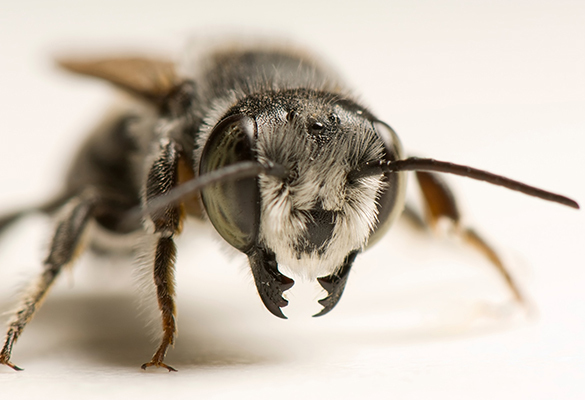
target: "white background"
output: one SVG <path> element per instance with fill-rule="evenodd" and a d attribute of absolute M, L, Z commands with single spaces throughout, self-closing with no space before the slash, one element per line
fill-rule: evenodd
<path fill-rule="evenodd" d="M 515 306 L 499 276 L 482 258 L 452 241 L 418 234 L 401 222 L 377 246 L 358 258 L 343 299 L 332 313 L 321 319 L 310 318 L 322 293 L 300 282 L 290 294 L 289 321 L 278 320 L 262 307 L 243 257 L 228 253 L 210 237 L 209 228 L 190 223 L 180 239 L 177 272 L 180 334 L 166 361 L 180 370 L 177 374 L 139 369 L 155 349 L 144 314 L 139 314 L 141 294 L 133 283 L 130 261 L 82 257 L 71 273 L 65 274 L 15 348 L 13 361 L 27 370 L 20 373 L 0 367 L 0 398 L 59 398 L 332 398 L 567 399 L 585 396 L 585 226 L 583 213 L 484 184 L 450 177 L 471 222 L 496 244 L 534 306 L 530 317 Z M 188 37 L 198 33 L 261 33 L 286 37 L 309 46 L 336 67 L 368 106 L 396 129 L 409 153 L 478 166 L 585 201 L 583 152 L 585 148 L 585 3 L 581 1 L 384 1 L 336 2 L 302 1 L 161 2 L 92 0 L 0 2 L 0 205 L 6 210 L 45 199 L 57 192 L 69 161 L 90 128 L 98 122 L 116 96 L 110 87 L 99 82 L 72 77 L 57 70 L 51 61 L 56 54 L 147 52 L 177 56 Z M 17 290 L 39 269 L 50 230 L 50 221 L 34 215 L 5 233 L 0 244 L 0 311 L 14 306 Z"/>

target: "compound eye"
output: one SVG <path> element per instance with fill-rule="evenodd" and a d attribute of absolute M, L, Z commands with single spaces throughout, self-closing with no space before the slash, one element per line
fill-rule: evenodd
<path fill-rule="evenodd" d="M 404 207 L 405 185 L 405 174 L 401 172 L 385 174 L 386 187 L 378 199 L 378 223 L 371 235 L 368 244 L 371 245 L 377 241 L 387 230 L 395 219 L 400 215 Z M 384 161 L 392 161 L 403 158 L 403 152 L 399 138 L 391 127 L 380 121 L 374 121 L 373 126 L 376 132 L 383 142 L 385 150 Z"/>
<path fill-rule="evenodd" d="M 243 252 L 248 251 L 255 243 L 257 237 L 260 214 L 260 196 L 257 178 L 248 178 L 221 182 L 205 187 L 201 192 L 201 197 L 209 218 L 217 231 L 230 245 Z M 256 124 L 254 119 L 244 115 L 235 115 L 226 118 L 218 123 L 213 129 L 206 143 L 202 153 L 199 169 L 200 176 L 220 168 L 243 161 L 256 161 L 254 148 L 256 132 Z"/>

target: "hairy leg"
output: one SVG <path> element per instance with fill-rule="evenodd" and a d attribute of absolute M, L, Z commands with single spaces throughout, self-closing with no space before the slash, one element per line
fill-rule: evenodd
<path fill-rule="evenodd" d="M 99 198 L 93 191 L 89 190 L 68 201 L 65 206 L 63 216 L 58 220 L 56 229 L 50 245 L 49 254 L 44 263 L 44 267 L 40 276 L 33 282 L 25 293 L 17 309 L 10 320 L 3 348 L 0 352 L 0 364 L 5 364 L 16 370 L 22 370 L 10 361 L 13 346 L 23 331 L 26 325 L 32 318 L 40 306 L 47 293 L 64 266 L 71 263 L 80 250 L 82 237 L 88 222 L 92 217 L 98 203 Z"/>
<path fill-rule="evenodd" d="M 171 205 L 148 215 L 154 226 L 154 231 L 158 238 L 155 253 L 153 271 L 153 276 L 156 289 L 158 303 L 161 314 L 163 335 L 159 346 L 150 361 L 142 365 L 142 369 L 152 366 L 166 368 L 170 371 L 177 370 L 163 362 L 169 346 L 173 345 L 176 333 L 176 308 L 174 300 L 175 292 L 174 269 L 176 250 L 173 237 L 180 232 L 184 216 L 183 205 Z M 170 141 L 160 145 L 160 152 L 149 172 L 146 184 L 146 202 L 152 199 L 165 194 L 178 184 L 178 171 L 181 155 L 177 143 Z"/>

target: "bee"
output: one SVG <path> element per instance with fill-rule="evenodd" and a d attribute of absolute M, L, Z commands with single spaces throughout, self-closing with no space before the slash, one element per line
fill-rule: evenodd
<path fill-rule="evenodd" d="M 9 323 L 0 358 L 0 364 L 20 370 L 11 360 L 12 348 L 64 267 L 71 264 L 82 248 L 89 221 L 114 234 L 130 234 L 139 230 L 153 239 L 151 268 L 162 325 L 162 338 L 152 358 L 141 366 L 175 369 L 164 362 L 168 348 L 176 341 L 174 264 L 176 253 L 175 241 L 187 216 L 208 220 L 227 243 L 247 256 L 261 302 L 277 317 L 286 318 L 281 309 L 289 303 L 283 295 L 295 282 L 279 271 L 279 264 L 317 281 L 327 293 L 316 316 L 326 315 L 339 303 L 356 256 L 379 240 L 401 214 L 425 226 L 434 226 L 441 219 L 449 220 L 463 240 L 481 251 L 498 270 L 519 303 L 523 301 L 522 293 L 496 252 L 473 228 L 463 225 L 453 193 L 437 172 L 454 174 L 477 179 L 578 209 L 578 204 L 571 199 L 472 167 L 425 158 L 408 157 L 393 129 L 356 100 L 333 71 L 303 50 L 282 46 L 228 44 L 215 47 L 191 56 L 180 66 L 166 60 L 131 57 L 84 60 L 62 60 L 60 65 L 72 72 L 105 80 L 134 96 L 142 106 L 133 111 L 123 110 L 110 117 L 91 135 L 74 160 L 61 195 L 37 207 L 20 210 L 0 218 L 0 231 L 32 210 L 56 215 L 56 225 L 41 275 L 29 285 Z M 424 219 L 405 203 L 407 171 L 415 171 L 426 209 Z"/>

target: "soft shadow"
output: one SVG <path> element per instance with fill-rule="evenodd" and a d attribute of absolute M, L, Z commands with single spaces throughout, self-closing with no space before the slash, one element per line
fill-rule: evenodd
<path fill-rule="evenodd" d="M 141 364 L 149 360 L 158 345 L 158 341 L 152 341 L 151 329 L 146 327 L 146 320 L 140 315 L 136 297 L 129 294 L 76 294 L 56 296 L 50 298 L 28 326 L 20 340 L 15 346 L 18 362 L 24 366 L 29 362 L 40 357 L 49 359 L 62 353 L 82 355 L 84 359 L 102 366 L 120 366 L 138 369 Z M 255 348 L 248 352 L 246 342 L 250 339 L 232 334 L 222 321 L 214 321 L 213 316 L 215 311 L 212 306 L 201 308 L 182 306 L 181 313 L 189 316 L 189 320 L 197 320 L 197 326 L 187 323 L 181 324 L 180 336 L 175 347 L 170 349 L 166 361 L 174 367 L 244 365 L 270 363 L 279 360 L 279 355 L 268 348 L 260 352 Z M 0 308 L 5 310 L 10 307 L 6 304 L 0 304 Z"/>

